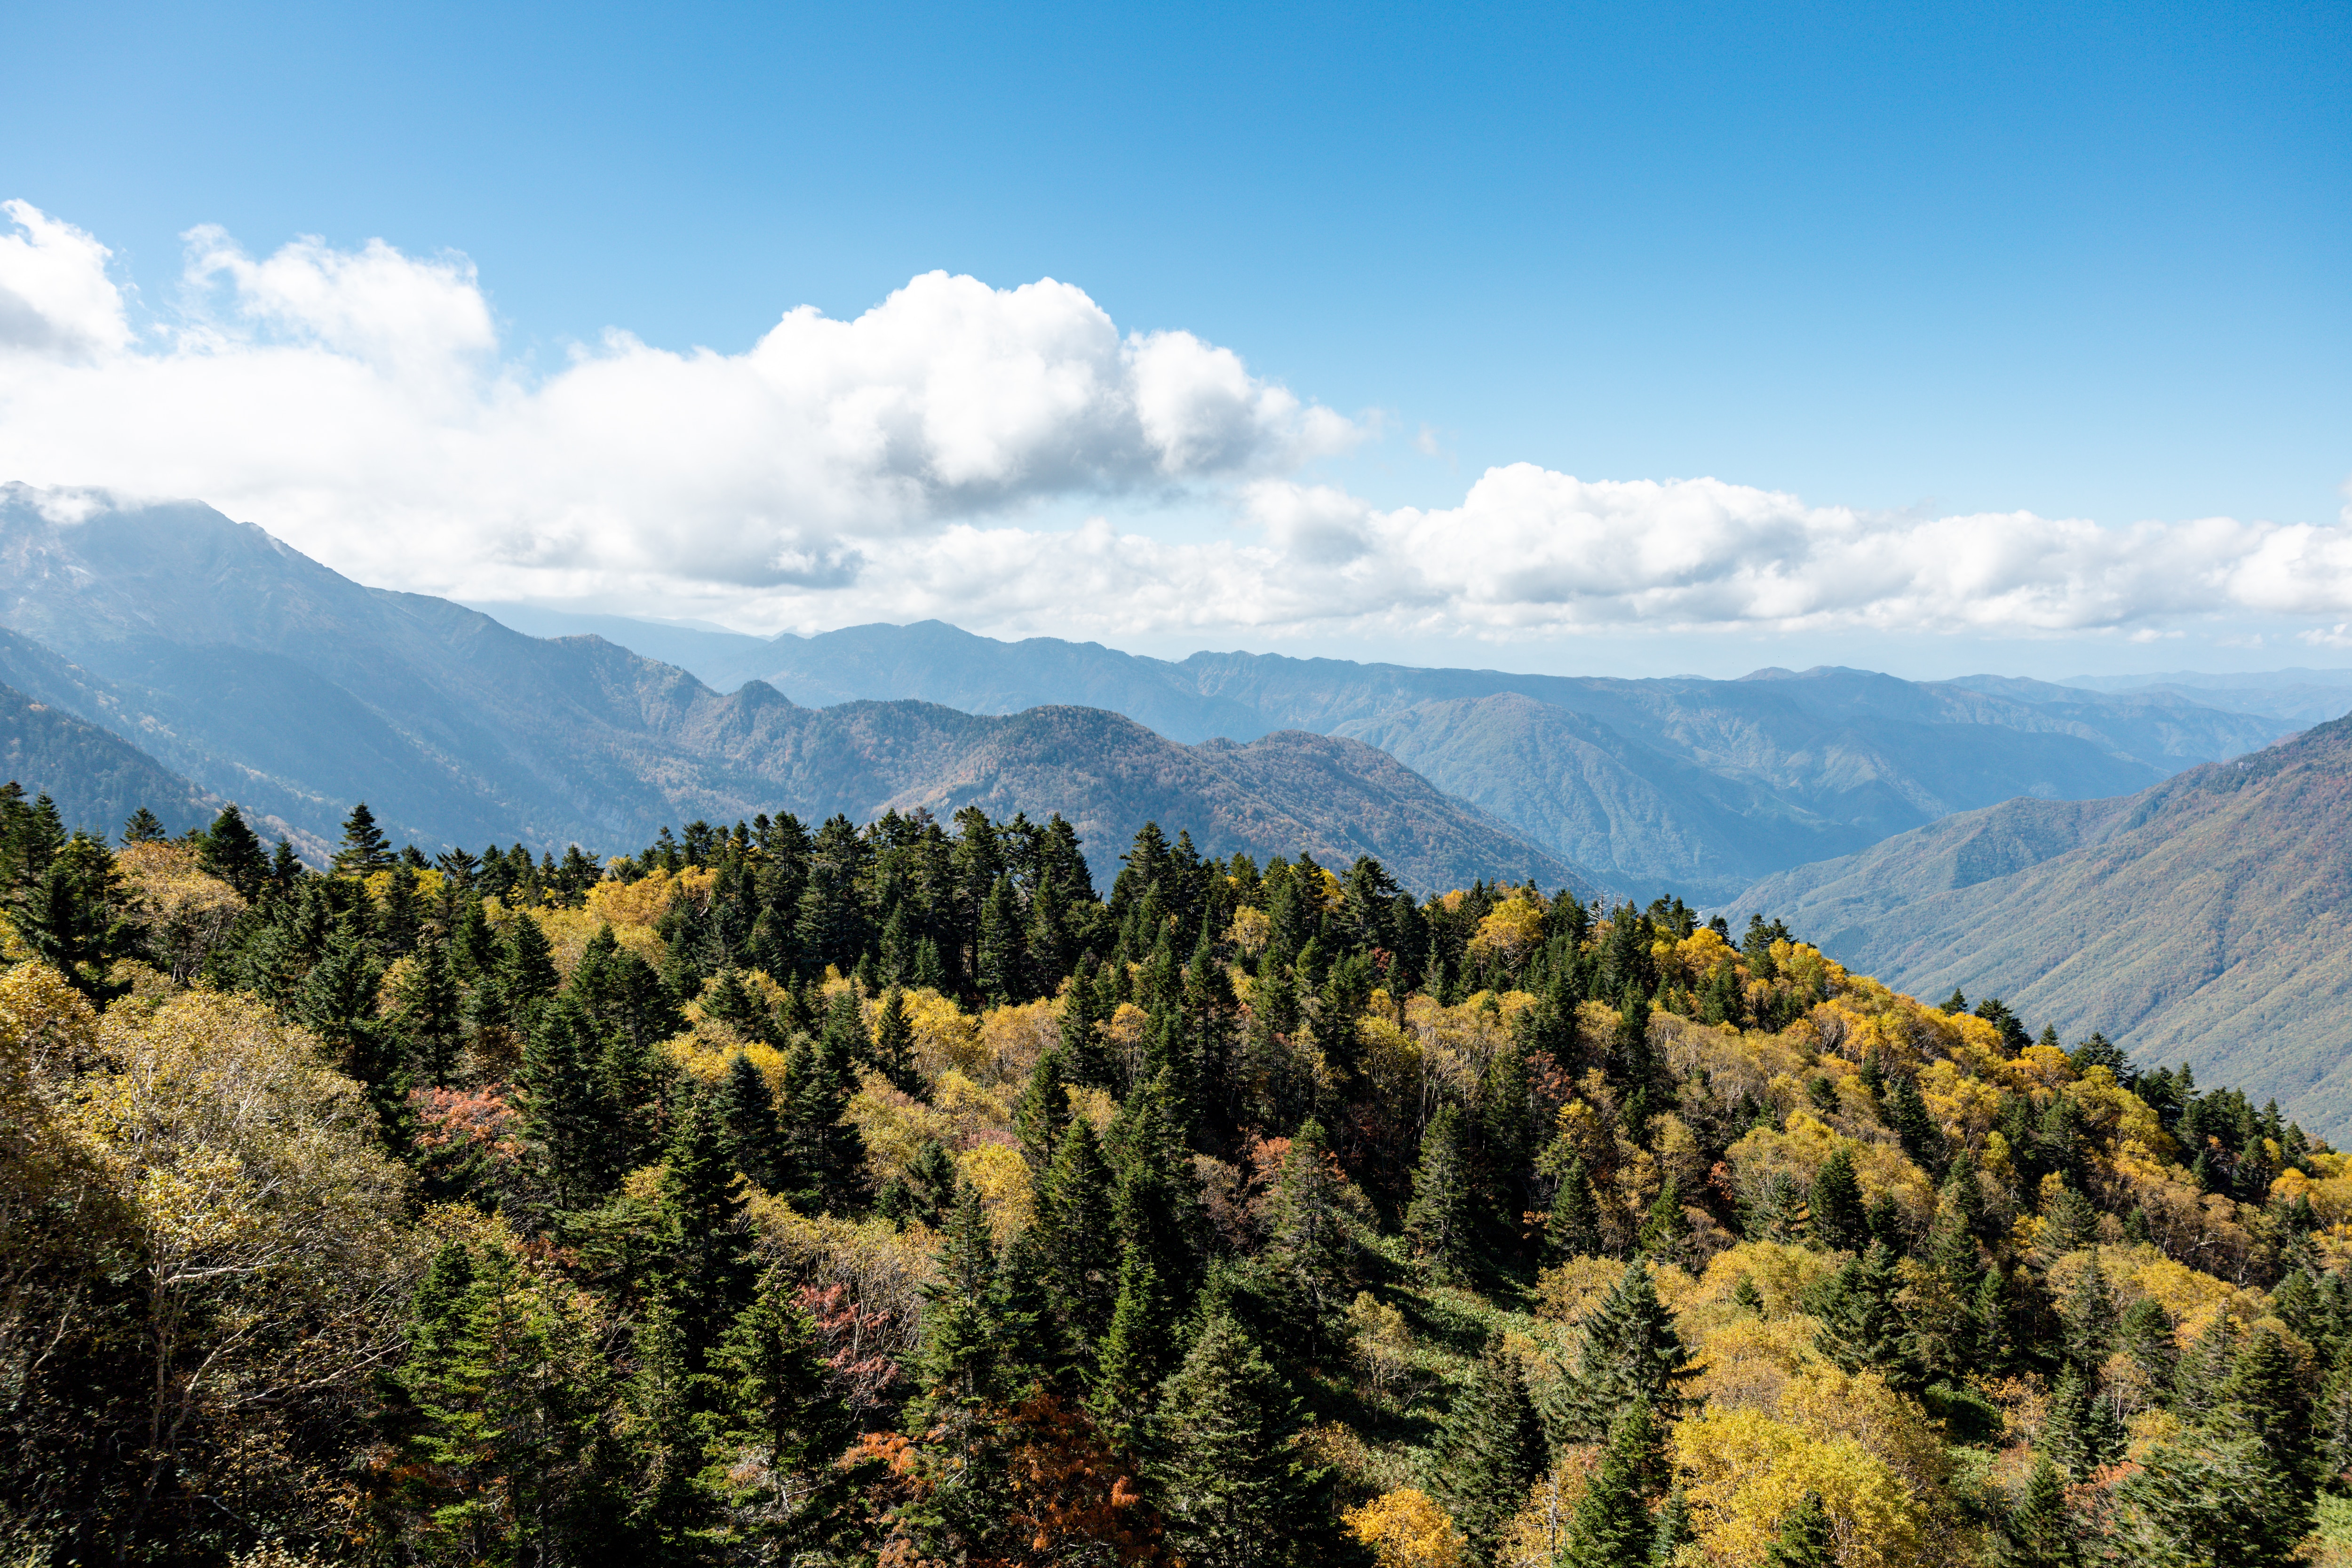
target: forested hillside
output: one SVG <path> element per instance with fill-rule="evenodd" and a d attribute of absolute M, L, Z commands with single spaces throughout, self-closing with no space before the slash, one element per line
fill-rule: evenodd
<path fill-rule="evenodd" d="M 167 827 L 180 831 L 207 824 L 221 804 L 111 733 L 5 685 L 0 685 L 0 776 L 52 786 L 54 805 L 63 825 L 104 834 L 141 806 L 152 806 Z"/>
<path fill-rule="evenodd" d="M 2243 1086 L 2334 1137 L 2352 1131 L 2352 847 L 2345 830 L 2352 797 L 2352 720 L 2336 720 L 2248 758 L 2189 772 L 2137 795 L 2085 803 L 2021 801 L 1947 819 L 1853 857 L 1800 868 L 1759 885 L 1737 907 L 1781 910 L 1843 961 L 1921 992 L 1994 990 L 2070 1032 L 2103 1031 L 2145 1058 L 2192 1061 L 2201 1073 Z"/>
<path fill-rule="evenodd" d="M 1638 909 L 1500 881 L 1416 900 L 1371 859 L 1209 858 L 1147 826 L 1104 887 L 1068 823 L 922 814 L 690 826 L 617 859 L 397 849 L 359 806 L 326 873 L 262 844 L 236 808 L 177 838 L 144 812 L 110 846 L 13 790 L 0 796 L 0 1537 L 16 1561 L 202 1563 L 1089 1563 L 1484 1565 L 2278 1563 L 2336 1552 L 2352 1452 L 2352 1174 L 2345 1156 L 2239 1093 L 2136 1065 L 2097 1035 L 2068 1045 L 1990 998 L 1926 1005 L 1843 968 L 1779 924 L 1708 925 L 1674 900 Z"/>

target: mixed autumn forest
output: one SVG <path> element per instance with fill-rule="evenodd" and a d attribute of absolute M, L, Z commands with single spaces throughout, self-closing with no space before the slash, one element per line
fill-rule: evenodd
<path fill-rule="evenodd" d="M 1372 860 L 1210 858 L 1146 826 L 1105 889 L 1061 818 L 698 823 L 614 859 L 397 848 L 358 806 L 326 870 L 264 844 L 236 808 L 177 838 L 142 809 L 109 844 L 10 785 L 0 804 L 0 1541 L 23 1563 L 1381 1564 L 1385 1568 L 2333 1563 L 2352 1516 L 2352 1173 L 2344 1155 L 2225 1087 L 2042 1028 L 1989 997 L 1920 1002 L 1840 967 L 1790 930 L 1496 883 L 1417 899 Z"/>

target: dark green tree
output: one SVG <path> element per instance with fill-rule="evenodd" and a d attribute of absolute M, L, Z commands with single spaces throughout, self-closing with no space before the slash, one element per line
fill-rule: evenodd
<path fill-rule="evenodd" d="M 234 804 L 224 808 L 199 840 L 199 864 L 204 869 L 227 882 L 247 900 L 257 899 L 271 874 L 268 853 Z"/>
<path fill-rule="evenodd" d="M 1810 1199 L 1810 1229 L 1814 1239 L 1831 1250 L 1862 1252 L 1870 1243 L 1865 1201 L 1854 1170 L 1851 1149 L 1842 1142 L 1816 1173 Z"/>
<path fill-rule="evenodd" d="M 1682 1386 L 1697 1373 L 1671 1315 L 1658 1299 L 1647 1259 L 1636 1258 L 1585 1322 L 1583 1343 L 1565 1392 L 1565 1407 L 1554 1413 L 1556 1431 L 1598 1438 L 1608 1432 L 1622 1410 L 1640 1404 L 1670 1419 L 1680 1411 Z"/>
<path fill-rule="evenodd" d="M 1765 1568 L 1836 1568 L 1836 1552 L 1827 1511 L 1820 1493 L 1809 1491 L 1784 1519 L 1777 1537 L 1765 1552 Z"/>
<path fill-rule="evenodd" d="M 364 801 L 356 805 L 344 822 L 341 842 L 332 859 L 334 874 L 362 878 L 373 872 L 391 868 L 399 862 Z"/>
<path fill-rule="evenodd" d="M 1155 1425 L 1160 1458 L 1155 1468 L 1173 1546 L 1193 1568 L 1256 1568 L 1260 1565 L 1320 1563 L 1328 1531 L 1325 1473 L 1309 1464 L 1299 1446 L 1307 1419 L 1300 1403 L 1236 1316 L 1222 1308 L 1210 1311 L 1198 1327 L 1180 1368 L 1166 1383 Z"/>
<path fill-rule="evenodd" d="M 856 1428 L 817 1345 L 814 1327 L 782 1273 L 772 1269 L 760 1279 L 754 1297 L 733 1322 L 715 1358 L 727 1430 L 757 1455 L 757 1468 L 730 1475 L 740 1517 L 737 1533 L 767 1560 L 792 1561 L 792 1553 L 823 1549 L 854 1523 L 847 1508 L 854 1473 L 833 1465 L 853 1437 Z"/>
<path fill-rule="evenodd" d="M 1459 1108 L 1447 1102 L 1431 1117 L 1421 1143 L 1419 1160 L 1412 1173 L 1411 1203 L 1406 1215 L 1406 1229 L 1419 1250 L 1442 1273 L 1457 1273 L 1469 1266 L 1475 1256 L 1471 1176 Z"/>
<path fill-rule="evenodd" d="M 1660 1532 L 1645 1504 L 1645 1494 L 1653 1486 L 1661 1465 L 1659 1435 L 1655 1420 L 1647 1405 L 1637 1404 L 1626 1407 L 1610 1428 L 1601 1463 L 1578 1501 L 1556 1562 L 1563 1568 L 1649 1568 Z"/>
<path fill-rule="evenodd" d="M 2039 1456 L 2016 1504 L 2009 1510 L 2002 1525 L 2002 1538 L 1996 1560 L 2000 1568 L 2080 1568 L 2084 1560 L 2078 1528 L 2064 1501 L 2063 1475 L 2047 1456 Z"/>
<path fill-rule="evenodd" d="M 1545 1253 L 1548 1260 L 1555 1262 L 1576 1257 L 1599 1256 L 1605 1250 L 1600 1228 L 1600 1215 L 1583 1160 L 1571 1156 L 1559 1176 L 1545 1230 Z"/>
<path fill-rule="evenodd" d="M 1489 1560 L 1504 1531 L 1544 1468 L 1547 1457 L 1543 1431 L 1528 1393 L 1519 1363 L 1500 1334 L 1490 1335 L 1465 1386 L 1454 1401 L 1436 1436 L 1433 1488 L 1477 1560 Z"/>
<path fill-rule="evenodd" d="M 1045 1272 L 1045 1288 L 1052 1313 L 1072 1354 L 1091 1357 L 1109 1326 L 1118 1298 L 1120 1246 L 1116 1231 L 1110 1173 L 1093 1127 L 1083 1116 L 1070 1120 L 1038 1190 L 1035 1226 Z"/>
<path fill-rule="evenodd" d="M 1905 1356 L 1906 1327 L 1898 1300 L 1903 1288 L 1898 1258 L 1882 1243 L 1873 1243 L 1862 1256 L 1849 1260 L 1822 1289 L 1817 1347 L 1846 1372 L 1874 1371 L 1898 1374 Z"/>

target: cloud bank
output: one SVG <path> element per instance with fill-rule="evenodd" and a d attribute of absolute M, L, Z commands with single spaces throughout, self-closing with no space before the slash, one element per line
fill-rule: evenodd
<path fill-rule="evenodd" d="M 1181 331 L 1122 331 L 1082 289 L 1047 279 L 1007 290 L 940 272 L 920 276 L 854 321 L 793 309 L 746 353 L 668 352 L 614 330 L 551 374 L 530 378 L 503 357 L 496 316 L 468 260 L 298 240 L 257 260 L 216 228 L 191 230 L 177 301 L 161 321 L 138 322 L 99 239 L 21 202 L 7 202 L 0 241 L 0 479 L 206 500 L 363 581 L 467 598 L 570 599 L 793 629 L 936 615 L 977 630 L 1118 637 L 1180 631 L 1535 637 L 1634 629 L 2147 635 L 2204 619 L 2312 624 L 2315 641 L 2352 616 L 2352 528 L 2206 520 L 2117 527 L 2019 513 L 1927 518 L 1870 514 L 1713 479 L 1590 481 L 1524 464 L 1488 469 L 1453 507 L 1383 510 L 1308 477 L 1313 464 L 1378 433 L 1252 373 L 1239 354 Z M 1088 505 L 1142 518 L 1171 495 L 1224 510 L 1227 537 L 1178 542 L 1100 518 L 1073 529 L 1038 526 L 1040 510 Z"/>

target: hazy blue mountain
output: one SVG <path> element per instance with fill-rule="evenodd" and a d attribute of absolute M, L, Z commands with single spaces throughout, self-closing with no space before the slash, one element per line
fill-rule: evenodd
<path fill-rule="evenodd" d="M 2191 770 L 2128 797 L 2084 802 L 2020 800 L 1946 818 L 1853 855 L 1780 873 L 1747 890 L 1729 909 L 1736 922 L 1753 910 L 1780 918 L 1843 963 L 1919 996 L 1999 995 L 2035 1026 L 2054 1024 L 2070 1044 L 2096 1028 L 2126 1047 L 2144 1066 L 2189 1061 L 2205 1079 L 2241 1085 L 2256 1100 L 2275 1096 L 2289 1114 L 2333 1137 L 2352 1131 L 2352 718 L 2325 724 L 2254 755 Z"/>
<path fill-rule="evenodd" d="M 2297 727 L 2323 722 L 2352 711 L 2352 669 L 2291 668 L 2266 672 L 2210 673 L 2186 671 L 2143 676 L 2070 678 L 2063 685 L 2120 695 L 2168 696 L 2216 709 L 2269 717 Z"/>
<path fill-rule="evenodd" d="M 1186 747 L 1111 712 L 982 715 L 911 700 L 808 709 L 756 680 L 724 695 L 688 673 L 593 636 L 536 638 L 442 599 L 362 588 L 251 527 L 194 504 L 123 508 L 66 522 L 45 515 L 32 491 L 0 490 L 0 680 L 137 743 L 205 788 L 289 825 L 307 847 L 333 839 L 352 801 L 366 798 L 389 834 L 431 846 L 514 840 L 610 852 L 643 847 L 661 824 L 792 810 L 806 817 L 967 805 L 1071 816 L 1106 873 L 1147 816 L 1192 828 L 1204 851 L 1373 853 L 1423 891 L 1504 875 L 1591 888 L 1592 879 L 1363 744 L 1302 734 Z"/>
<path fill-rule="evenodd" d="M 1206 652 L 1171 662 L 1050 637 L 999 642 L 934 621 L 762 640 L 624 623 L 605 632 L 646 652 L 700 637 L 698 671 L 720 689 L 754 675 L 803 705 L 916 698 L 973 712 L 1003 713 L 1052 703 L 1117 710 L 1177 741 L 1249 740 L 1282 729 L 1349 735 L 1391 752 L 1444 790 L 1471 801 L 1561 858 L 1587 866 L 1644 899 L 1668 890 L 1707 901 L 1727 898 L 1768 872 L 1860 847 L 1948 814 L 2021 795 L 2078 799 L 2133 791 L 2180 769 L 2268 744 L 2290 726 L 2165 695 L 2114 695 L 2036 682 L 1911 682 L 1861 670 L 1761 671 L 1744 680 L 1621 680 Z"/>
<path fill-rule="evenodd" d="M 68 831 L 85 830 L 113 839 L 133 811 L 144 805 L 174 834 L 210 823 L 222 804 L 113 733 L 7 685 L 0 685 L 0 782 L 19 784 L 28 798 L 50 795 Z"/>

